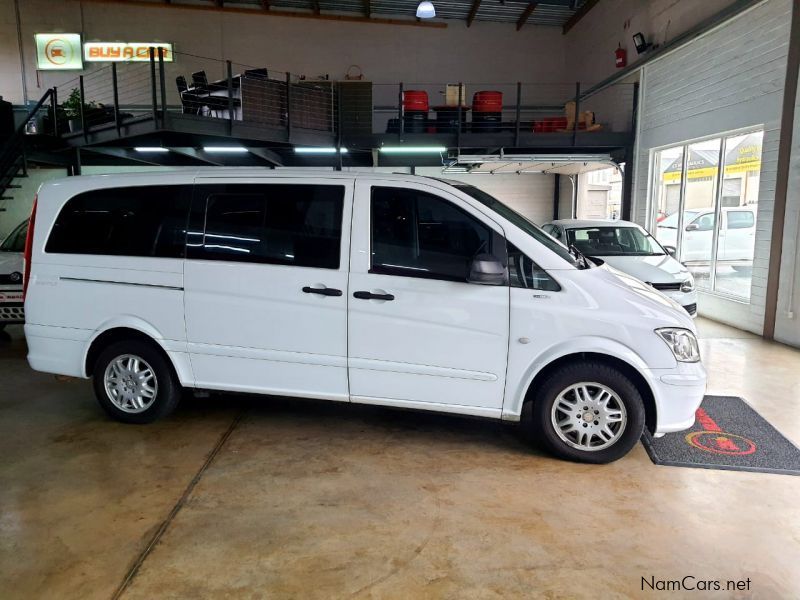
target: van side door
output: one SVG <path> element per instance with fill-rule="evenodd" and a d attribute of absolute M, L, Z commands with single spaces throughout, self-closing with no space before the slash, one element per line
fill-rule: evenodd
<path fill-rule="evenodd" d="M 349 230 L 353 185 L 350 179 L 284 178 L 196 179 L 188 237 L 185 271 L 185 308 L 188 348 L 198 387 L 203 388 L 290 395 L 348 401 L 346 337 Z"/>
<path fill-rule="evenodd" d="M 356 183 L 349 292 L 348 359 L 352 402 L 427 408 L 498 417 L 503 403 L 509 334 L 509 285 L 482 285 L 466 282 L 472 260 L 477 254 L 493 254 L 506 262 L 505 241 L 502 228 L 456 195 L 419 183 L 359 179 Z"/>

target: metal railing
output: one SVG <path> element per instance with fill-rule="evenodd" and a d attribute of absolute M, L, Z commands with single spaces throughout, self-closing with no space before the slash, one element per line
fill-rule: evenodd
<path fill-rule="evenodd" d="M 466 83 L 416 82 L 378 83 L 360 80 L 333 80 L 327 77 L 311 78 L 262 67 L 177 52 L 172 53 L 177 62 L 165 62 L 161 49 L 151 47 L 149 62 L 115 63 L 58 85 L 60 90 L 71 87 L 70 133 L 86 135 L 99 128 L 115 128 L 118 136 L 126 123 L 136 120 L 152 120 L 155 128 L 167 128 L 170 115 L 181 113 L 185 118 L 228 122 L 230 136 L 238 123 L 261 128 L 290 143 L 298 131 L 330 134 L 338 145 L 377 134 L 454 134 L 460 147 L 463 134 L 502 134 L 509 144 L 519 145 L 521 136 L 532 133 L 543 136 L 542 141 L 557 133 L 570 135 L 574 146 L 582 132 L 632 133 L 635 96 L 633 84 L 614 84 L 586 95 L 580 83 Z M 496 102 L 492 110 L 477 110 L 477 92 L 492 92 Z M 427 96 L 427 106 L 410 108 L 404 100 L 413 92 Z"/>

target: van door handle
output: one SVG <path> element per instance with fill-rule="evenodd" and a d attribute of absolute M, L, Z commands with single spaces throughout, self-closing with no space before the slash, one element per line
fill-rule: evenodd
<path fill-rule="evenodd" d="M 327 296 L 342 296 L 342 291 L 338 289 L 330 288 L 314 288 L 306 286 L 301 289 L 305 293 L 310 293 L 322 295 Z"/>
<path fill-rule="evenodd" d="M 363 299 L 367 300 L 372 299 L 388 301 L 391 301 L 395 299 L 395 296 L 391 294 L 377 294 L 366 291 L 357 291 L 353 293 L 354 297 L 358 299 Z"/>

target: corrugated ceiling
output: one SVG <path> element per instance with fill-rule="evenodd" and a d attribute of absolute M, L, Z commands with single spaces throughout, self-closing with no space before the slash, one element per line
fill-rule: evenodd
<path fill-rule="evenodd" d="M 397 17 L 414 18 L 419 0 L 323 0 L 318 1 L 321 13 L 365 15 L 368 3 L 372 15 L 378 17 Z M 536 7 L 527 20 L 526 24 L 553 26 L 563 26 L 576 11 L 587 0 L 546 0 L 534 3 Z M 475 20 L 512 23 L 516 24 L 528 6 L 533 3 L 526 0 L 481 0 Z M 438 19 L 466 21 L 475 0 L 433 0 Z M 269 0 L 268 5 L 277 10 L 286 9 L 290 10 L 313 11 L 314 0 Z M 237 0 L 223 3 L 227 6 L 264 6 L 262 0 Z"/>

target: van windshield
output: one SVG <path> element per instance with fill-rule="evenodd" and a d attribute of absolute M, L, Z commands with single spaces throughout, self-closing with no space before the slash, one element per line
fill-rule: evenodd
<path fill-rule="evenodd" d="M 486 192 L 468 184 L 455 183 L 448 181 L 449 184 L 472 197 L 511 222 L 533 238 L 573 266 L 581 269 L 581 265 L 565 246 L 546 233 L 535 224 Z"/>

